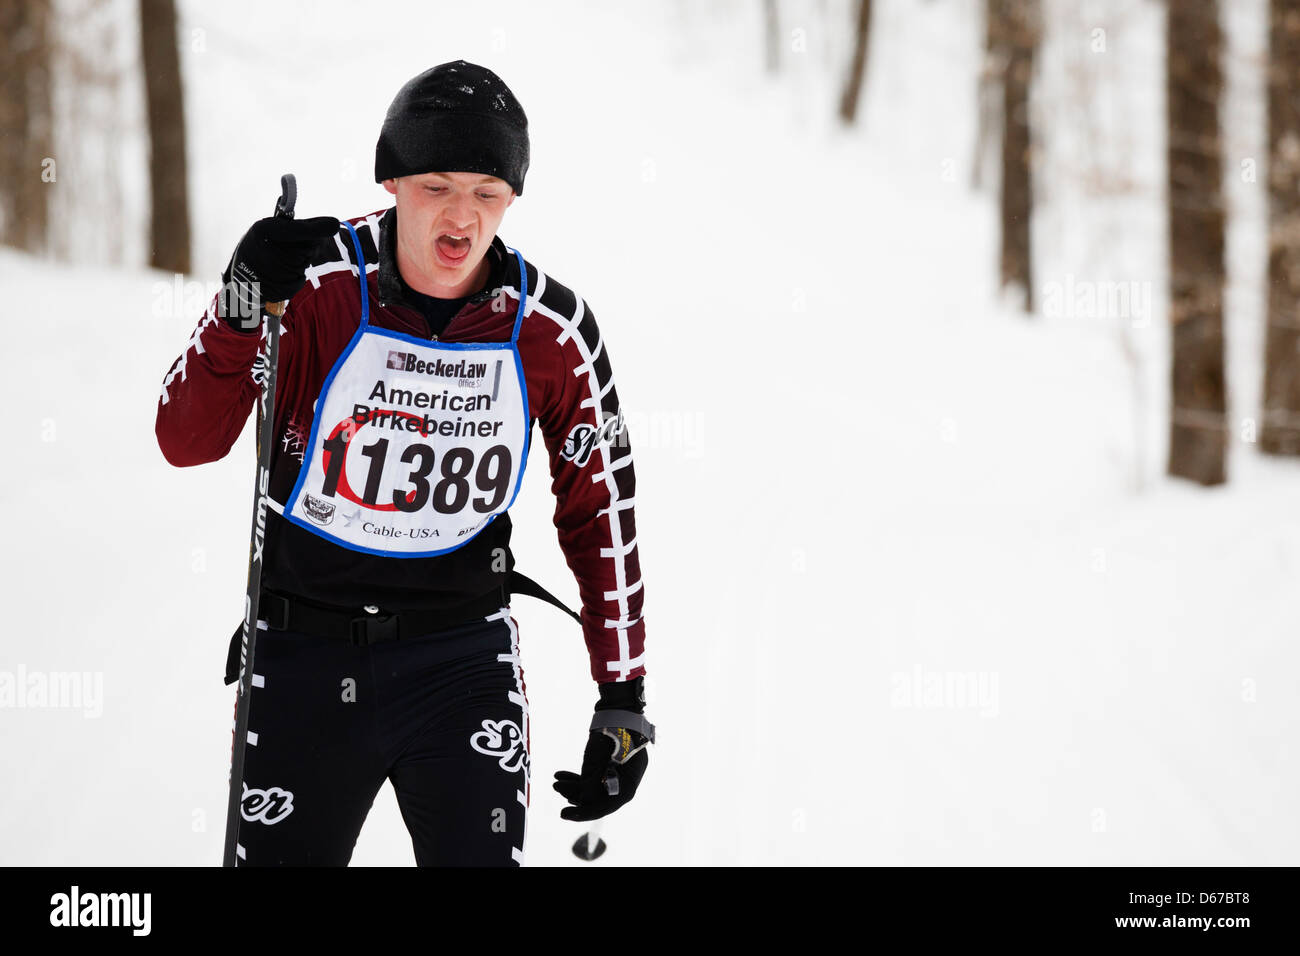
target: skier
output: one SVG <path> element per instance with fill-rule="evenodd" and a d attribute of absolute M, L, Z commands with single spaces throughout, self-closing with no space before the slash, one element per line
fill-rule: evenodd
<path fill-rule="evenodd" d="M 271 474 L 237 850 L 240 865 L 346 865 L 378 787 L 391 780 L 419 865 L 522 865 L 530 789 L 529 712 L 511 593 L 554 598 L 514 571 L 508 511 L 523 478 L 533 422 L 539 422 L 549 461 L 558 538 L 580 590 L 582 627 L 598 697 L 579 773 L 557 771 L 553 785 L 569 802 L 561 817 L 588 821 L 612 813 L 635 795 L 655 729 L 644 717 L 642 587 L 633 510 L 635 475 L 607 349 L 588 304 L 496 236 L 505 211 L 522 190 L 530 155 L 526 114 L 496 74 L 462 60 L 430 68 L 403 85 L 387 112 L 376 148 L 375 175 L 396 205 L 351 220 L 271 218 L 256 221 L 235 247 L 218 293 L 163 382 L 155 430 L 164 457 L 178 467 L 219 460 L 229 452 L 257 399 L 266 365 L 263 305 L 286 300 L 278 356 Z M 226 683 L 237 680 L 239 630 L 231 641 Z"/>

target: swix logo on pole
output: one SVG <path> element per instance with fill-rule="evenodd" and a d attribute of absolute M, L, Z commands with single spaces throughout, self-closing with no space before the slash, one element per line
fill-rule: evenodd
<path fill-rule="evenodd" d="M 254 536 L 254 549 L 252 559 L 255 563 L 261 564 L 262 560 L 264 543 L 267 505 L 267 497 L 269 489 L 269 468 L 259 466 L 258 483 L 258 497 L 256 507 L 256 528 Z"/>
<path fill-rule="evenodd" d="M 246 594 L 245 599 L 245 615 L 241 635 L 239 693 L 241 697 L 247 692 L 247 688 L 244 677 L 247 671 L 247 661 L 252 612 L 252 606 L 251 597 Z"/>
<path fill-rule="evenodd" d="M 259 565 L 259 575 L 264 548 L 267 502 L 269 487 L 269 468 L 259 466 L 258 477 L 258 494 L 255 512 L 255 526 L 252 545 L 251 563 Z M 241 634 L 239 691 L 241 695 L 247 691 L 244 679 L 248 654 L 250 631 L 253 626 L 251 597 L 246 594 L 245 603 L 245 615 Z"/>
<path fill-rule="evenodd" d="M 270 381 L 272 374 L 270 351 L 270 344 L 268 343 L 266 348 L 256 353 L 252 370 L 252 380 L 261 387 L 260 398 L 260 411 L 263 418 L 265 418 L 270 394 Z"/>

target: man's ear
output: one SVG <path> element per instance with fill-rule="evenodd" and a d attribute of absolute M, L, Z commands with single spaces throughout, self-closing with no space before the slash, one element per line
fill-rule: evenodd
<path fill-rule="evenodd" d="M 511 190 L 510 197 L 507 203 L 507 208 L 512 204 L 516 197 L 516 195 L 513 190 Z"/>
<path fill-rule="evenodd" d="M 397 192 L 396 179 L 392 178 L 383 180 L 383 187 L 391 194 L 395 196 Z"/>

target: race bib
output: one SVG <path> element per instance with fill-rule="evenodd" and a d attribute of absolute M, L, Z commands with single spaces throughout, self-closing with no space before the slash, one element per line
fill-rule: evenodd
<path fill-rule="evenodd" d="M 463 546 L 512 504 L 523 477 L 529 434 L 526 389 L 517 349 L 510 343 L 439 344 L 363 325 L 327 377 L 317 404 L 308 449 L 285 514 L 291 521 L 353 550 L 390 556 L 419 557 L 441 554 Z"/>

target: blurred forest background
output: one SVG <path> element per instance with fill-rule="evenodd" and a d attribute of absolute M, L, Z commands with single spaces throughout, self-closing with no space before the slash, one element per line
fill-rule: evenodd
<path fill-rule="evenodd" d="M 1163 318 L 1172 331 L 1167 472 L 1209 486 L 1227 481 L 1228 446 L 1235 434 L 1264 454 L 1300 456 L 1300 0 L 1267 0 L 1267 48 L 1245 55 L 1227 49 L 1219 0 L 1086 0 L 945 0 L 978 8 L 981 65 L 976 78 L 977 133 L 968 156 L 947 157 L 945 172 L 995 196 L 1000 212 L 998 280 L 1029 316 L 1052 308 L 1136 321 L 1152 280 L 1125 269 L 1122 216 L 1101 217 L 1065 233 L 1037 208 L 1062 180 L 1096 209 L 1122 209 L 1125 196 L 1163 188 L 1168 242 Z M 102 262 L 190 273 L 192 250 L 185 98 L 180 49 L 203 52 L 207 27 L 180 32 L 175 0 L 2 0 L 0 28 L 7 66 L 0 92 L 0 241 L 16 248 L 70 262 Z M 756 0 L 762 7 L 762 67 L 773 83 L 809 83 L 808 76 L 790 76 L 794 65 L 836 85 L 836 115 L 847 127 L 864 121 L 860 115 L 873 38 L 873 0 L 807 2 Z M 1254 185 L 1267 197 L 1245 213 L 1265 220 L 1267 241 L 1257 249 L 1267 289 L 1240 318 L 1265 327 L 1258 413 L 1230 422 L 1225 354 L 1225 243 L 1232 208 L 1230 179 Z M 1164 171 L 1158 183 L 1136 166 L 1133 120 L 1124 110 L 1126 76 L 1164 71 Z M 1165 17 L 1163 47 L 1145 62 L 1111 52 L 1111 31 L 1154 11 Z M 1044 282 L 1042 262 L 1079 249 L 1091 278 L 1079 285 Z M 1250 156 L 1224 133 L 1224 113 L 1243 111 L 1262 128 Z M 723 19 L 740 0 L 675 7 L 686 33 L 705 15 Z M 1235 55 L 1238 70 L 1258 73 L 1250 89 L 1229 96 L 1224 73 Z M 132 192 L 132 166 L 147 166 L 146 189 Z M 825 42 L 810 52 L 808 21 Z"/>

